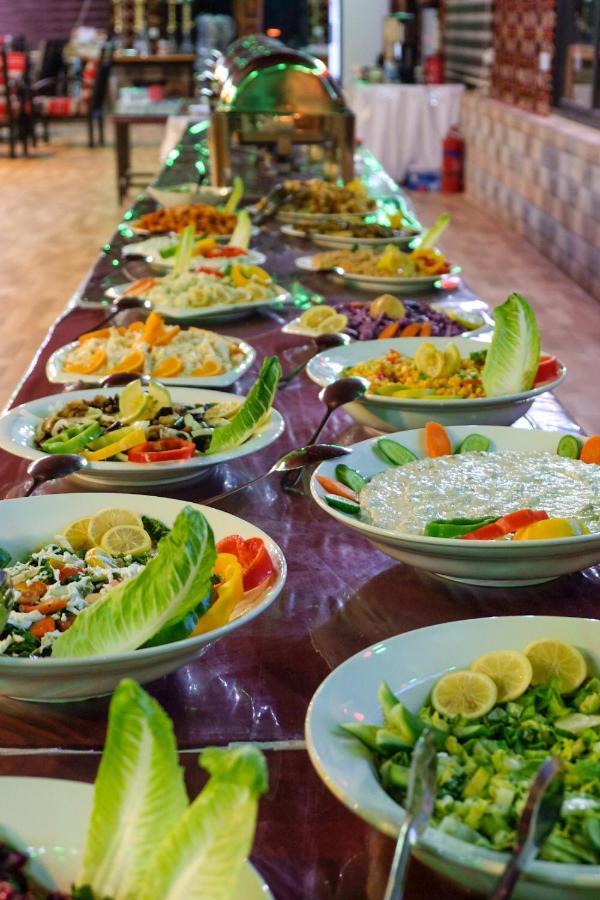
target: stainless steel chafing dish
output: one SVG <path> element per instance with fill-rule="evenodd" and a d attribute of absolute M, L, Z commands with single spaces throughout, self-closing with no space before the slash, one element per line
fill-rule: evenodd
<path fill-rule="evenodd" d="M 238 39 L 215 63 L 210 77 L 212 98 L 211 125 L 210 131 L 211 177 L 214 185 L 228 184 L 232 178 L 230 149 L 240 145 L 271 145 L 279 157 L 290 156 L 295 145 L 322 145 L 324 157 L 344 180 L 352 180 L 353 173 L 354 115 L 346 106 L 342 93 L 319 60 L 261 35 Z"/>

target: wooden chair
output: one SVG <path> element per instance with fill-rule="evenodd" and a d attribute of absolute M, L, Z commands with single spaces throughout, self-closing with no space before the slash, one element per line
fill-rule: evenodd
<path fill-rule="evenodd" d="M 26 51 L 7 50 L 4 46 L 0 46 L 0 129 L 5 130 L 7 134 L 10 156 L 15 159 L 18 141 L 22 143 L 23 155 L 27 155 L 30 139 L 35 145 L 35 137 L 32 112 L 32 104 L 29 86 L 29 58 Z"/>

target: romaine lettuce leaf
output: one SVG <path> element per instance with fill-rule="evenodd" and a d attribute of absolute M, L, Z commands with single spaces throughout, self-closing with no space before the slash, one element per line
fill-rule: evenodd
<path fill-rule="evenodd" d="M 108 591 L 103 597 L 76 619 L 70 629 L 59 636 L 53 643 L 52 656 L 62 658 L 115 654 L 133 650 L 141 646 L 165 627 L 179 622 L 205 598 L 211 588 L 211 576 L 216 556 L 213 533 L 202 513 L 187 505 L 178 515 L 171 530 L 160 542 L 156 556 L 151 559 L 140 574 Z"/>
<path fill-rule="evenodd" d="M 201 765 L 210 772 L 211 777 L 202 791 L 166 836 L 151 858 L 138 894 L 138 900 L 232 900 L 242 867 L 250 852 L 255 829 L 259 796 L 267 789 L 267 771 L 264 757 L 258 748 L 246 744 L 231 751 L 213 748 L 204 751 L 200 759 Z"/>
<path fill-rule="evenodd" d="M 212 454 L 226 451 L 236 448 L 247 440 L 257 428 L 263 419 L 270 411 L 282 372 L 278 357 L 268 357 L 264 359 L 260 373 L 242 405 L 228 424 L 217 428 L 213 431 L 207 454 Z"/>
<path fill-rule="evenodd" d="M 527 301 L 519 293 L 512 293 L 505 302 L 494 310 L 495 329 L 482 374 L 482 380 L 486 395 L 492 397 L 528 391 L 532 386 L 539 366 L 540 350 L 540 337 L 534 313 Z"/>
<path fill-rule="evenodd" d="M 109 897 L 115 900 L 137 900 L 141 883 L 156 848 L 175 825 L 187 808 L 188 801 L 171 721 L 159 704 L 134 681 L 126 679 L 117 688 L 111 701 L 107 738 L 95 785 L 93 805 L 78 885 L 90 885 L 96 897 Z"/>

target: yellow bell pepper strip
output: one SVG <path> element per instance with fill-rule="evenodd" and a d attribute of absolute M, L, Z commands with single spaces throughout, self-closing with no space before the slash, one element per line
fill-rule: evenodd
<path fill-rule="evenodd" d="M 242 599 L 244 593 L 242 567 L 236 555 L 228 553 L 217 553 L 213 574 L 219 577 L 220 581 L 216 587 L 217 599 L 210 608 L 199 620 L 191 636 L 195 636 L 209 632 L 221 627 L 229 622 L 233 610 Z"/>
<path fill-rule="evenodd" d="M 554 539 L 578 536 L 590 533 L 588 528 L 581 522 L 577 519 L 571 518 L 553 517 L 530 524 L 518 530 L 514 536 L 513 540 L 535 540 Z"/>
<path fill-rule="evenodd" d="M 82 455 L 92 462 L 96 462 L 109 459 L 119 453 L 124 452 L 139 444 L 144 443 L 146 438 L 144 430 L 139 428 L 134 428 L 127 434 L 120 439 L 110 444 L 95 451 L 84 451 Z"/>

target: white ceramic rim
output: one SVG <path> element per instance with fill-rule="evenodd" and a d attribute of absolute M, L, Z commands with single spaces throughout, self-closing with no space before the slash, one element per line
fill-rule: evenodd
<path fill-rule="evenodd" d="M 460 840 L 428 826 L 421 840 L 429 853 L 453 864 L 482 871 L 489 876 L 499 877 L 509 858 L 509 854 L 490 850 Z M 382 826 L 375 817 L 362 812 L 356 802 L 343 786 L 333 779 L 322 762 L 317 750 L 311 726 L 313 714 L 320 701 L 321 695 L 344 667 L 349 667 L 370 650 L 375 652 L 381 641 L 353 655 L 338 666 L 321 682 L 309 704 L 305 721 L 305 739 L 310 760 L 322 781 L 335 797 L 354 813 L 380 831 Z M 576 886 L 598 888 L 600 881 L 600 866 L 590 866 L 556 863 L 534 860 L 528 864 L 523 875 L 531 881 L 546 883 L 551 881 L 570 886 L 575 882 L 573 871 L 577 874 Z M 387 644 L 398 641 L 418 632 L 430 632 L 450 626 L 459 627 L 460 622 L 455 620 L 411 630 L 384 640 Z M 504 616 L 482 617 L 478 621 L 491 623 L 501 618 L 505 620 L 538 619 L 542 628 L 545 619 L 559 620 L 567 617 L 551 616 Z M 597 624 L 597 619 L 574 617 L 579 623 L 593 622 Z M 384 833 L 393 836 L 392 831 L 386 829 Z M 389 797 L 381 787 L 382 794 Z"/>
<path fill-rule="evenodd" d="M 567 368 L 558 360 L 561 370 L 560 375 L 556 378 L 524 392 L 497 396 L 466 399 L 446 400 L 419 398 L 400 398 L 383 396 L 367 392 L 362 399 L 355 401 L 369 407 L 389 407 L 399 410 L 422 411 L 474 409 L 483 409 L 500 405 L 524 402 L 541 394 L 556 389 L 563 381 L 567 374 Z M 390 349 L 402 350 L 402 345 L 406 348 L 403 352 L 404 356 L 415 352 L 422 343 L 440 344 L 440 348 L 450 343 L 456 343 L 461 351 L 462 342 L 473 340 L 473 333 L 452 337 L 396 338 L 383 340 L 355 341 L 349 346 L 365 349 L 364 359 L 355 361 L 354 366 L 365 360 L 385 355 Z M 339 347 L 324 351 L 312 357 L 307 366 L 306 371 L 311 380 L 322 387 L 335 381 L 336 376 L 326 381 L 318 377 L 317 366 L 322 357 L 333 354 L 338 355 L 338 351 L 343 352 L 348 347 Z M 395 347 L 397 341 L 408 343 Z M 486 329 L 476 329 L 479 334 L 483 333 Z M 469 348 L 463 347 L 464 352 L 469 352 Z"/>
<path fill-rule="evenodd" d="M 395 287 L 426 286 L 434 286 L 445 278 L 459 275 L 462 270 L 460 266 L 453 266 L 449 272 L 428 276 L 399 277 L 393 276 L 375 276 L 352 273 L 348 272 L 341 267 L 335 267 L 334 271 L 326 271 L 326 274 L 331 274 L 342 279 L 347 282 L 369 285 L 374 287 L 379 285 Z M 312 262 L 315 256 L 307 255 L 296 257 L 295 264 L 298 269 L 305 272 L 320 273 L 321 269 L 313 267 Z"/>
<path fill-rule="evenodd" d="M 216 318 L 220 315 L 239 313 L 243 314 L 257 309 L 281 305 L 287 305 L 292 299 L 291 293 L 286 290 L 282 290 L 271 298 L 250 303 L 236 304 L 225 304 L 202 307 L 165 307 L 153 305 L 153 309 L 167 319 L 181 321 L 190 321 L 202 319 Z M 104 295 L 110 299 L 119 299 L 132 284 L 128 283 L 109 287 Z"/>
<path fill-rule="evenodd" d="M 407 244 L 421 235 L 423 231 L 407 232 L 390 237 L 369 238 L 334 236 L 329 234 L 316 232 L 307 234 L 289 224 L 281 224 L 280 231 L 285 235 L 289 237 L 305 239 L 309 240 L 315 244 L 319 241 L 326 242 L 333 247 L 358 246 L 380 246 L 383 244 Z"/>
<path fill-rule="evenodd" d="M 326 493 L 316 480 L 317 475 L 322 474 L 322 468 L 332 461 L 325 461 L 316 468 L 311 476 L 310 487 L 312 497 L 321 509 L 347 526 L 366 536 L 392 543 L 402 542 L 403 547 L 414 545 L 422 547 L 457 550 L 460 544 L 461 555 L 504 555 L 509 547 L 516 547 L 516 551 L 526 556 L 529 549 L 549 548 L 549 541 L 541 539 L 518 542 L 490 541 L 472 541 L 459 542 L 455 539 L 432 537 L 405 532 L 394 531 L 366 523 L 357 518 L 351 518 L 346 514 L 329 506 L 324 499 Z M 478 425 L 474 426 L 452 426 L 460 438 L 476 432 L 485 436 L 499 432 L 513 433 L 517 430 L 509 426 L 495 426 Z M 400 443 L 406 440 L 407 435 L 422 433 L 425 429 L 410 429 L 405 431 L 379 435 L 352 445 L 347 448 L 352 451 L 374 445 L 382 438 L 396 440 Z M 600 542 L 600 532 L 551 540 L 552 547 L 575 546 Z M 527 430 L 519 429 L 520 436 L 526 435 L 534 439 L 541 435 L 551 435 L 556 438 L 557 445 L 561 437 L 571 433 L 563 431 L 547 431 L 536 429 Z M 346 465 L 352 466 L 352 453 L 342 458 Z M 386 467 L 382 460 L 382 472 L 394 467 L 391 463 Z"/>
<path fill-rule="evenodd" d="M 225 335 L 217 335 L 224 340 L 238 345 L 245 358 L 236 366 L 226 372 L 216 376 L 207 376 L 201 377 L 192 375 L 161 379 L 166 385 L 177 386 L 193 385 L 199 387 L 225 387 L 229 386 L 239 379 L 250 369 L 256 358 L 256 350 L 244 341 Z M 81 374 L 67 373 L 64 369 L 64 359 L 68 352 L 80 345 L 77 341 L 73 341 L 55 351 L 47 361 L 45 373 L 49 383 L 64 384 L 82 381 L 91 384 L 98 384 L 107 375 Z"/>
<path fill-rule="evenodd" d="M 148 473 L 149 478 L 140 478 L 139 483 L 153 480 L 152 476 L 161 474 L 179 472 L 182 479 L 174 478 L 170 483 L 174 484 L 189 477 L 194 471 L 238 459 L 265 448 L 275 441 L 284 432 L 285 422 L 280 413 L 272 407 L 269 421 L 248 440 L 233 450 L 205 456 L 193 457 L 189 460 L 140 464 L 125 462 L 89 462 L 82 474 L 88 478 L 96 473 L 104 479 L 112 473 L 117 476 Z M 17 443 L 11 437 L 12 426 L 15 422 L 26 419 L 33 424 L 32 420 L 42 418 L 31 409 L 42 406 L 48 416 L 53 406 L 79 399 L 91 399 L 99 393 L 95 388 L 63 394 L 57 394 L 30 401 L 14 408 L 0 417 L 0 448 L 18 457 L 33 460 L 50 456 L 30 445 L 25 446 Z M 219 402 L 239 396 L 202 388 L 190 388 L 176 387 L 171 390 L 173 401 L 192 404 Z M 104 389 L 116 394 L 122 393 L 123 387 Z"/>
<path fill-rule="evenodd" d="M 63 669 L 75 671 L 79 668 L 87 669 L 90 664 L 99 664 L 103 662 L 113 665 L 121 663 L 126 667 L 128 663 L 149 658 L 158 659 L 172 655 L 178 656 L 177 649 L 183 645 L 190 648 L 200 648 L 221 638 L 252 620 L 265 611 L 277 598 L 285 585 L 287 577 L 287 562 L 279 545 L 265 532 L 257 526 L 227 512 L 228 516 L 251 526 L 256 536 L 262 539 L 277 569 L 277 577 L 265 592 L 258 603 L 254 605 L 246 612 L 221 627 L 194 637 L 189 637 L 170 643 L 116 654 L 91 656 L 63 659 L 48 657 L 33 659 L 0 656 L 0 672 L 11 674 L 21 671 L 25 673 L 34 666 L 38 672 L 40 666 L 50 667 L 55 671 Z M 190 501 L 174 501 L 183 507 L 189 505 L 198 509 L 210 520 L 208 514 L 216 512 L 223 515 L 224 511 Z M 31 498 L 14 498 L 0 501 L 3 504 Z M 127 495 L 119 494 L 119 503 L 125 504 Z M 53 496 L 59 504 L 61 494 L 43 496 Z M 101 493 L 94 493 L 94 497 L 102 497 Z M 77 495 L 84 499 L 85 493 Z"/>

